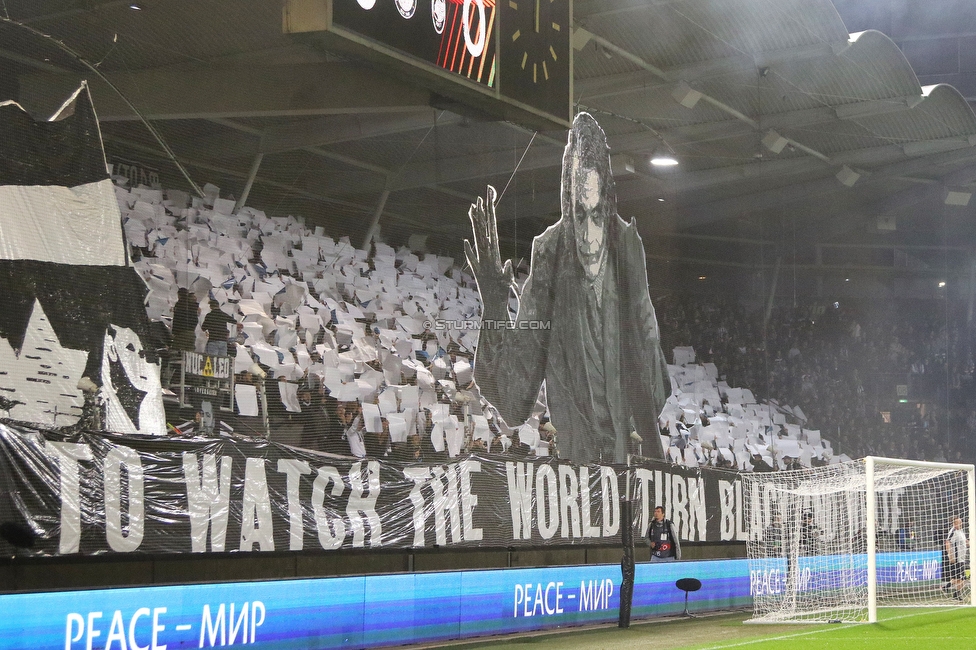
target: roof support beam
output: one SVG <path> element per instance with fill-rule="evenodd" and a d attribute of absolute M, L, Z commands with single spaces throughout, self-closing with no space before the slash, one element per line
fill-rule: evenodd
<path fill-rule="evenodd" d="M 583 18 L 612 15 L 640 10 L 645 10 L 649 7 L 655 7 L 678 3 L 684 0 L 580 0 L 574 3 L 573 10 L 575 16 Z"/>
<path fill-rule="evenodd" d="M 224 68 L 181 66 L 107 74 L 108 78 L 151 120 L 302 116 L 401 112 L 414 113 L 429 107 L 429 91 L 344 63 L 328 62 L 277 66 L 243 66 Z M 34 114 L 51 114 L 80 83 L 81 76 L 34 73 L 20 76 L 21 103 Z M 90 87 L 101 121 L 134 120 L 138 119 L 111 89 L 98 80 L 91 80 Z"/>
<path fill-rule="evenodd" d="M 742 71 L 774 66 L 782 63 L 809 60 L 839 54 L 850 45 L 849 41 L 802 46 L 762 52 L 751 55 L 743 55 L 707 60 L 685 65 L 661 69 L 663 76 L 641 66 L 643 70 L 578 80 L 574 85 L 575 92 L 589 102 L 594 99 L 638 91 L 682 80 L 689 83 L 703 78 L 726 75 Z M 604 46 L 609 48 L 600 37 L 595 37 Z"/>
<path fill-rule="evenodd" d="M 354 167 L 376 173 L 375 184 L 365 183 L 361 189 L 368 191 L 377 189 L 381 191 L 389 187 L 389 179 L 395 175 L 394 170 L 387 169 L 373 164 L 317 147 L 301 147 L 301 149 L 318 156 L 337 161 Z M 412 187 L 421 187 L 433 190 L 449 196 L 467 201 L 474 201 L 475 197 L 449 188 L 443 187 L 432 182 Z M 263 131 L 226 119 L 214 119 L 210 121 L 246 133 L 261 139 Z M 391 192 L 405 188 L 390 187 Z M 319 186 L 328 184 L 324 180 Z M 339 191 L 339 187 L 334 188 Z"/>
<path fill-rule="evenodd" d="M 4 49 L 0 49 L 0 58 L 6 59 L 41 71 L 56 74 L 62 74 L 67 73 L 70 71 L 45 62 L 39 61 L 31 57 Z"/>
<path fill-rule="evenodd" d="M 724 183 L 731 183 L 750 178 L 764 177 L 773 178 L 779 176 L 828 170 L 823 164 L 811 158 L 794 157 L 751 162 L 741 165 L 685 173 L 678 170 L 667 172 L 669 186 L 674 191 L 688 191 Z M 909 175 L 930 169 L 931 161 L 939 160 L 930 156 L 923 158 L 917 156 L 908 161 L 892 162 L 906 155 L 903 145 L 886 145 L 881 147 L 855 150 L 836 155 L 831 160 L 833 164 L 874 167 L 881 165 L 881 171 L 871 171 L 887 177 Z M 965 139 L 949 138 L 944 140 L 922 141 L 919 146 L 930 144 L 933 150 L 951 154 L 965 151 L 965 156 L 976 157 L 976 153 Z M 627 189 L 617 193 L 620 202 L 640 200 L 656 195 L 661 189 L 647 184 L 630 184 Z M 833 184 L 831 191 L 844 189 L 832 175 L 827 179 Z M 906 171 L 897 171 L 897 165 L 906 165 Z M 919 179 L 911 179 L 918 184 Z"/>
<path fill-rule="evenodd" d="M 20 18 L 19 21 L 26 24 L 37 24 L 37 23 L 73 17 L 81 14 L 92 13 L 102 10 L 131 5 L 131 0 L 108 0 L 103 2 L 90 2 L 77 3 L 78 7 L 57 12 L 42 14 Z"/>
<path fill-rule="evenodd" d="M 775 189 L 700 206 L 683 207 L 679 212 L 694 214 L 691 225 L 733 217 L 749 211 L 767 209 L 785 203 L 803 200 L 816 194 L 828 194 L 846 190 L 831 173 L 823 179 L 780 187 L 785 177 L 831 171 L 820 161 L 805 156 L 752 162 L 742 165 L 689 172 L 677 170 L 666 172 L 667 176 L 645 173 L 617 185 L 618 203 L 623 204 L 659 197 L 662 193 L 686 192 L 758 178 L 781 179 Z M 923 179 L 913 178 L 909 174 L 927 171 L 943 157 L 929 157 L 895 163 L 890 162 L 905 155 L 900 145 L 887 145 L 882 147 L 852 151 L 834 157 L 833 162 L 850 165 L 883 166 L 877 173 L 881 178 L 902 179 L 907 173 L 909 182 L 925 185 Z M 520 202 L 518 218 L 529 218 L 551 214 L 559 210 L 559 192 L 534 193 L 531 206 Z M 646 132 L 638 134 L 613 136 L 608 138 L 612 151 L 635 150 L 660 141 L 654 133 Z M 511 157 L 507 154 L 496 161 L 505 168 L 480 167 L 475 174 L 465 171 L 462 175 L 478 178 L 511 171 Z M 547 158 L 541 155 L 533 159 L 530 168 L 558 165 L 562 162 L 554 156 Z M 515 216 L 501 209 L 498 215 L 499 222 L 511 219 Z M 715 218 L 702 219 L 714 209 Z M 969 151 L 966 156 L 976 158 L 976 152 Z M 962 152 L 949 152 L 948 156 L 957 156 Z M 443 166 L 453 171 L 453 163 Z M 955 157 L 948 157 L 946 161 L 951 162 Z"/>
<path fill-rule="evenodd" d="M 835 56 L 841 53 L 851 44 L 847 41 L 823 43 L 760 52 L 749 55 L 742 55 L 710 60 L 670 68 L 666 71 L 675 79 L 691 81 L 708 77 L 726 75 L 744 70 L 754 70 L 765 67 L 772 67 L 785 63 L 793 63 L 830 56 Z"/>
<path fill-rule="evenodd" d="M 754 213 L 808 201 L 811 196 L 831 194 L 842 191 L 848 191 L 831 174 L 827 177 L 805 183 L 793 184 L 768 191 L 751 194 L 716 202 L 691 206 L 680 210 L 680 227 L 685 228 L 726 219 L 735 218 L 745 214 Z M 940 164 L 955 164 L 976 160 L 976 149 L 970 148 L 887 165 L 873 171 L 872 175 L 866 178 L 861 182 L 868 183 L 876 181 L 924 171 Z M 932 186 L 921 186 L 928 189 Z"/>
<path fill-rule="evenodd" d="M 591 40 L 656 77 L 664 81 L 676 81 L 675 77 L 668 72 L 648 62 L 640 57 L 604 38 L 581 27 L 577 27 L 575 36 L 579 34 L 585 35 L 585 41 Z M 693 89 L 700 98 L 695 100 L 705 101 L 731 116 L 757 130 L 761 128 L 759 122 L 731 106 L 697 89 Z M 822 153 L 793 141 L 795 145 L 806 153 L 829 163 L 830 159 Z M 679 86 L 688 86 L 684 80 L 679 80 Z"/>
<path fill-rule="evenodd" d="M 304 190 L 272 180 L 265 179 L 255 174 L 254 182 L 288 192 L 296 195 L 322 202 L 341 206 L 361 211 L 365 214 L 372 213 L 373 207 L 368 205 L 335 198 Z M 122 138 L 106 135 L 105 140 L 143 153 L 152 156 L 157 156 L 163 160 L 168 159 L 165 153 L 154 147 L 148 146 Z M 208 162 L 183 159 L 184 163 L 192 167 L 207 170 L 246 181 L 249 175 L 238 170 L 228 169 Z M 418 223 L 402 215 L 388 212 L 387 214 L 415 227 L 423 227 Z"/>
<path fill-rule="evenodd" d="M 462 120 L 461 116 L 429 108 L 413 113 L 372 114 L 358 115 L 337 115 L 273 126 L 265 130 L 261 137 L 260 150 L 265 153 L 273 153 L 315 146 L 321 146 L 372 137 L 385 136 L 432 128 L 438 125 L 456 124 Z"/>
<path fill-rule="evenodd" d="M 731 184 L 755 178 L 782 179 L 788 176 L 831 171 L 821 162 L 807 156 L 753 162 L 741 165 L 689 172 L 676 170 L 664 173 L 668 175 L 642 174 L 626 182 L 617 182 L 618 205 L 658 197 L 662 193 L 689 192 L 723 184 Z M 702 205 L 691 205 L 679 209 L 679 213 L 692 215 L 689 223 L 682 223 L 682 227 L 735 217 L 748 212 L 758 211 L 806 199 L 816 194 L 829 194 L 847 190 L 831 173 L 824 178 L 804 183 L 781 186 L 762 192 Z M 904 155 L 899 145 L 889 145 L 882 147 L 853 151 L 835 157 L 834 161 L 840 164 L 878 166 L 882 168 L 871 173 L 881 178 L 899 179 L 908 174 L 926 171 L 941 160 L 949 162 L 959 159 L 976 158 L 976 152 L 971 149 L 906 161 L 892 163 L 892 158 Z M 544 215 L 559 209 L 558 192 L 536 194 L 531 206 L 520 205 L 519 218 Z M 498 220 L 503 221 L 510 217 L 500 212 Z M 915 178 L 910 181 L 926 186 Z"/>
<path fill-rule="evenodd" d="M 841 119 L 853 120 L 875 115 L 907 110 L 917 103 L 915 97 L 900 97 L 886 100 L 858 102 L 838 107 L 818 107 L 762 116 L 760 122 L 762 129 L 773 129 L 784 130 L 829 123 Z M 609 137 L 614 151 L 635 151 L 657 146 L 662 138 L 673 146 L 705 140 L 740 137 L 754 133 L 756 128 L 735 118 L 718 122 L 707 122 L 650 132 Z"/>
<path fill-rule="evenodd" d="M 435 184 L 485 178 L 514 171 L 517 163 L 513 158 L 511 151 L 492 151 L 490 152 L 443 160 L 413 164 L 403 171 L 395 185 L 395 189 L 407 189 Z M 563 152 L 562 148 L 534 145 L 527 152 L 518 167 L 519 171 L 547 168 L 561 165 Z"/>

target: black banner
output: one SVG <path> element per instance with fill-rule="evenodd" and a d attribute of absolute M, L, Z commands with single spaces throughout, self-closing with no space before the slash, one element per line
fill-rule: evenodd
<path fill-rule="evenodd" d="M 359 460 L 305 451 L 257 439 L 159 438 L 82 433 L 68 434 L 0 424 L 0 524 L 5 532 L 0 552 L 9 552 L 11 540 L 21 546 L 19 553 L 41 555 L 128 553 L 179 553 L 328 550 L 363 548 L 497 547 L 621 544 L 620 499 L 630 491 L 634 501 L 634 534 L 641 540 L 654 505 L 664 505 L 684 541 L 729 541 L 744 538 L 740 483 L 736 473 L 670 465 L 655 461 L 629 468 L 617 465 L 578 465 L 554 459 L 520 459 L 502 455 L 468 455 L 446 465 L 398 464 L 375 459 Z"/>

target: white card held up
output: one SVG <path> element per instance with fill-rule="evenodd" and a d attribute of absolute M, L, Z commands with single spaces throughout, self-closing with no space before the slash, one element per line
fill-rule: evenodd
<path fill-rule="evenodd" d="M 459 423 L 457 416 L 452 415 L 444 422 L 445 438 L 449 456 L 453 458 L 459 455 L 463 441 L 463 436 L 464 432 Z"/>
<path fill-rule="evenodd" d="M 336 368 L 326 367 L 323 378 L 323 383 L 327 388 L 333 397 L 341 388 L 343 383 L 340 371 Z"/>
<path fill-rule="evenodd" d="M 453 400 L 457 392 L 457 389 L 453 381 L 445 380 L 441 380 L 437 382 L 442 388 L 445 394 L 449 399 Z"/>
<path fill-rule="evenodd" d="M 400 388 L 400 394 L 401 410 L 413 409 L 416 410 L 419 408 L 420 394 L 419 386 L 407 385 Z"/>
<path fill-rule="evenodd" d="M 472 417 L 474 424 L 473 439 L 478 440 L 482 440 L 488 443 L 492 440 L 492 435 L 487 418 L 481 415 L 473 415 Z"/>
<path fill-rule="evenodd" d="M 359 397 L 360 401 L 366 401 L 371 399 L 376 392 L 376 387 L 366 380 L 360 378 L 355 380 L 355 383 L 359 391 Z"/>
<path fill-rule="evenodd" d="M 431 372 L 436 380 L 441 380 L 449 376 L 450 368 L 445 357 L 439 357 L 431 364 Z"/>
<path fill-rule="evenodd" d="M 245 384 L 235 384 L 235 397 L 239 415 L 253 417 L 259 415 L 257 392 L 255 385 Z"/>
<path fill-rule="evenodd" d="M 432 444 L 435 451 L 439 452 L 443 452 L 445 448 L 445 436 L 444 425 L 440 422 L 434 422 L 433 426 L 432 426 L 430 435 Z"/>
<path fill-rule="evenodd" d="M 281 400 L 287 412 L 301 413 L 301 407 L 297 396 L 298 388 L 297 384 L 285 382 L 279 382 L 278 386 Z"/>
<path fill-rule="evenodd" d="M 336 390 L 330 389 L 330 395 L 340 402 L 355 402 L 359 399 L 360 393 L 358 386 L 354 383 L 348 383 L 346 384 L 340 384 Z"/>
<path fill-rule="evenodd" d="M 278 353 L 269 345 L 262 341 L 254 344 L 251 348 L 252 352 L 256 355 L 261 364 L 265 365 L 274 370 L 280 368 L 280 363 Z"/>
<path fill-rule="evenodd" d="M 695 350 L 689 346 L 687 347 L 675 347 L 673 350 L 674 365 L 683 366 L 687 364 L 691 364 L 695 362 Z"/>
<path fill-rule="evenodd" d="M 432 390 L 435 382 L 435 378 L 431 372 L 425 368 L 417 366 L 417 384 L 423 389 L 428 390 Z"/>
<path fill-rule="evenodd" d="M 399 412 L 396 390 L 390 387 L 388 387 L 379 395 L 378 404 L 380 412 L 385 417 L 389 417 L 390 414 Z"/>
<path fill-rule="evenodd" d="M 518 431 L 519 439 L 521 443 L 530 447 L 535 447 L 539 440 L 539 433 L 537 429 L 527 424 L 518 427 Z"/>
<path fill-rule="evenodd" d="M 437 405 L 437 397 L 436 392 L 432 389 L 422 389 L 420 393 L 420 407 L 430 409 Z"/>
<path fill-rule="evenodd" d="M 456 362 L 453 367 L 455 377 L 458 385 L 461 386 L 466 386 L 471 383 L 473 376 L 472 367 L 468 361 L 463 359 Z"/>
<path fill-rule="evenodd" d="M 381 433 L 383 430 L 381 413 L 377 405 L 366 402 L 362 404 L 363 420 L 367 432 L 374 433 Z"/>
<path fill-rule="evenodd" d="M 234 371 L 235 373 L 248 372 L 253 362 L 249 352 L 244 346 L 235 343 L 237 352 L 235 358 Z"/>

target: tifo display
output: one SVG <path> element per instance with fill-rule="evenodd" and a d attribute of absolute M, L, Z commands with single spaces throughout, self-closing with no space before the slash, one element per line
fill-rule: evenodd
<path fill-rule="evenodd" d="M 304 551 L 310 549 L 618 545 L 646 535 L 653 506 L 662 504 L 670 541 L 748 542 L 749 582 L 759 621 L 875 620 L 879 604 L 939 605 L 966 600 L 969 538 L 963 526 L 974 506 L 972 466 L 836 457 L 799 407 L 757 402 L 751 392 L 720 381 L 714 364 L 697 365 L 694 348 L 674 348 L 674 365 L 665 364 L 648 287 L 643 246 L 634 224 L 619 219 L 605 135 L 591 115 L 577 115 L 564 155 L 562 216 L 534 245 L 527 273 L 500 257 L 494 188 L 469 211 L 474 238 L 464 246 L 470 275 L 448 258 L 421 252 L 422 238 L 397 251 L 376 238 L 363 250 L 292 218 L 271 217 L 223 198 L 212 184 L 195 199 L 181 192 L 111 186 L 86 86 L 70 100 L 74 116 L 39 125 L 11 103 L 0 107 L 3 129 L 32 134 L 19 140 L 27 168 L 11 168 L 0 182 L 0 198 L 18 209 L 3 213 L 0 299 L 12 307 L 0 318 L 1 404 L 11 419 L 0 425 L 0 452 L 10 499 L 0 502 L 2 514 L 17 530 L 4 541 L 32 555 Z M 68 175 L 45 146 L 52 137 L 69 143 L 85 165 Z M 586 598 L 607 607 L 616 586 L 605 580 Z M 708 465 L 744 470 L 790 466 L 809 469 L 765 474 L 723 472 Z M 55 235 L 32 239 L 23 226 L 39 227 L 44 217 Z M 535 614 L 526 585 L 520 585 L 525 618 Z M 90 231 L 67 244 L 63 234 L 80 225 Z M 623 531 L 622 513 L 633 507 L 636 516 Z M 83 281 L 78 286 L 60 281 L 69 273 Z M 169 414 L 196 419 L 166 424 Z"/>
<path fill-rule="evenodd" d="M 12 278 L 2 289 L 7 305 L 0 354 L 14 371 L 0 377 L 10 417 L 51 426 L 78 425 L 87 395 L 92 407 L 99 399 L 109 407 L 107 428 L 121 433 L 164 434 L 159 383 L 201 414 L 199 423 L 182 421 L 174 411 L 169 420 L 183 433 L 217 431 L 264 437 L 314 450 L 398 460 L 446 460 L 469 450 L 623 462 L 626 453 L 656 457 L 658 426 L 663 429 L 662 452 L 671 462 L 749 469 L 758 464 L 840 462 L 817 431 L 802 428 L 803 410 L 771 402 L 759 404 L 748 389 L 732 388 L 720 380 L 713 364 L 697 364 L 693 349 L 675 349 L 663 412 L 628 387 L 625 401 L 640 418 L 638 437 L 632 439 L 623 414 L 613 414 L 613 436 L 599 446 L 577 430 L 596 426 L 567 419 L 566 409 L 551 414 L 547 398 L 559 385 L 540 392 L 512 378 L 525 375 L 528 354 L 507 355 L 521 367 L 472 372 L 479 340 L 525 341 L 547 336 L 555 347 L 583 339 L 566 327 L 574 322 L 564 305 L 548 317 L 546 330 L 522 332 L 480 332 L 481 301 L 472 279 L 449 258 L 376 243 L 369 249 L 356 249 L 346 237 L 336 240 L 293 217 L 272 217 L 220 197 L 217 187 L 207 186 L 205 199 L 147 188 L 115 189 L 132 266 L 77 266 L 49 266 L 32 258 L 8 262 Z M 216 374 L 194 373 L 195 354 L 184 364 L 183 352 L 207 353 L 209 347 L 228 356 L 213 358 L 211 372 L 230 366 L 235 374 L 232 396 Z M 98 133 L 93 120 L 84 127 L 87 93 L 75 115 L 45 128 Z M 501 407 L 519 401 L 515 422 L 502 420 L 481 390 L 491 391 Z M 4 107 L 8 129 L 26 129 L 31 122 L 16 106 Z M 535 343 L 531 373 L 539 373 L 548 351 Z M 41 258 L 78 249 L 59 247 L 17 256 Z M 62 365 L 57 381 L 45 374 L 54 354 Z M 137 283 L 133 292 L 118 291 L 118 274 Z M 570 155 L 565 166 L 568 183 L 579 166 Z M 558 266 L 571 275 L 581 265 L 561 260 Z M 77 387 L 82 377 L 93 379 L 88 394 Z M 104 348 L 110 373 L 97 371 Z M 20 234 L 20 225 L 4 223 L 4 233 Z M 127 250 L 116 230 L 118 261 Z M 117 249 L 91 246 L 92 256 Z M 537 263 L 552 264 L 561 259 L 548 254 Z M 559 227 L 572 232 L 571 212 Z M 44 165 L 41 151 L 24 151 Z M 423 238 L 412 238 L 413 249 L 423 249 Z M 67 272 L 77 281 L 66 285 L 60 280 Z M 105 293 L 97 311 L 89 302 Z M 105 346 L 104 335 L 124 340 Z M 514 280 L 523 288 L 528 278 L 521 273 Z M 152 360 L 162 350 L 162 371 Z M 621 374 L 626 387 L 637 374 Z M 602 223 L 616 224 L 619 219 L 600 216 Z M 97 140 L 84 149 L 99 152 Z"/>

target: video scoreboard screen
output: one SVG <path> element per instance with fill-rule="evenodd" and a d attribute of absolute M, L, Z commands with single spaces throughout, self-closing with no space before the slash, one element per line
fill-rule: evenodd
<path fill-rule="evenodd" d="M 572 53 L 570 42 L 571 26 L 571 0 L 287 0 L 285 29 L 292 33 L 321 31 L 343 39 L 355 53 L 357 46 L 388 55 L 391 62 L 412 64 L 421 76 L 425 70 L 451 73 L 458 87 L 476 91 L 505 105 L 560 125 L 568 125 L 571 120 Z M 307 16 L 316 16 L 315 20 L 303 20 Z"/>
<path fill-rule="evenodd" d="M 336 0 L 333 4 L 333 24 L 339 26 L 471 80 L 489 87 L 495 86 L 496 76 L 497 50 L 496 46 L 497 12 L 495 0 Z"/>

